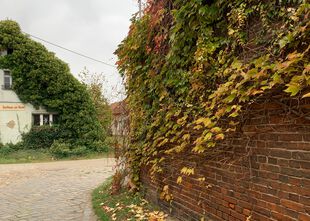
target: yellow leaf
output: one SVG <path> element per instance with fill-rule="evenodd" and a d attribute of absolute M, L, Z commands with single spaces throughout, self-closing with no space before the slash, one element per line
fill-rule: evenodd
<path fill-rule="evenodd" d="M 192 129 L 199 130 L 203 128 L 203 127 L 204 126 L 198 125 L 196 126 Z"/>
<path fill-rule="evenodd" d="M 204 182 L 205 181 L 205 177 L 200 178 L 196 179 L 200 182 Z"/>
<path fill-rule="evenodd" d="M 177 179 L 177 183 L 180 184 L 182 183 L 182 177 L 180 175 Z"/>
<path fill-rule="evenodd" d="M 184 167 L 181 169 L 181 173 L 184 174 L 189 175 L 193 175 L 194 173 L 194 168 L 190 168 Z"/>
<path fill-rule="evenodd" d="M 204 140 L 205 141 L 211 140 L 211 139 L 213 135 L 213 133 L 209 132 L 205 135 Z"/>
<path fill-rule="evenodd" d="M 198 153 L 202 153 L 206 150 L 205 149 L 202 145 L 196 145 L 192 150 L 193 152 Z"/>
<path fill-rule="evenodd" d="M 157 145 L 160 147 L 166 144 L 169 140 L 166 138 L 159 144 Z"/>
<path fill-rule="evenodd" d="M 202 124 L 203 123 L 205 127 L 209 127 L 212 123 L 212 121 L 208 118 L 204 118 L 202 117 L 197 120 L 196 121 L 197 124 Z"/>
<path fill-rule="evenodd" d="M 190 140 L 190 134 L 184 134 L 183 136 L 183 140 Z"/>
<path fill-rule="evenodd" d="M 210 130 L 212 133 L 219 133 L 223 130 L 219 127 L 215 127 Z"/>
<path fill-rule="evenodd" d="M 308 94 L 305 94 L 301 97 L 304 98 L 310 97 L 310 93 L 306 93 Z"/>

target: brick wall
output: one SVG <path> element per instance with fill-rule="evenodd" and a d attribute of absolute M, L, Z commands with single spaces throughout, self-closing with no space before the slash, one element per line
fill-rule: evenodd
<path fill-rule="evenodd" d="M 146 190 L 146 198 L 159 205 L 178 219 L 186 221 L 193 220 L 199 220 L 203 217 L 208 220 L 293 220 L 310 221 L 310 100 L 289 100 L 284 105 L 271 101 L 267 103 L 251 105 L 244 123 L 240 130 L 217 146 L 218 150 L 225 148 L 225 152 L 210 156 L 199 156 L 189 153 L 167 160 L 164 166 L 164 172 L 151 181 L 146 166 L 141 173 L 141 178 Z M 195 176 L 183 177 L 183 181 L 180 185 L 176 183 L 179 172 L 183 166 L 196 166 Z M 159 199 L 159 195 L 164 185 L 169 185 L 169 191 L 173 196 L 173 201 L 169 203 Z M 201 182 L 196 179 L 202 176 L 206 178 L 206 182 Z M 287 108 L 287 105 L 294 109 Z"/>

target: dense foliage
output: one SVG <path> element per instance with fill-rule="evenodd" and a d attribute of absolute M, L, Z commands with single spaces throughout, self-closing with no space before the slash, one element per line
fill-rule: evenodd
<path fill-rule="evenodd" d="M 61 132 L 59 127 L 55 126 L 51 127 L 52 126 L 43 125 L 45 126 L 33 126 L 28 133 L 23 134 L 22 137 L 22 141 L 20 144 L 24 147 L 22 148 L 31 149 L 47 149 L 51 147 L 54 141 L 60 139 Z"/>
<path fill-rule="evenodd" d="M 22 33 L 20 27 L 16 22 L 10 20 L 0 21 L 0 49 L 8 49 L 9 54 L 0 58 L 0 69 L 10 69 L 13 77 L 13 89 L 18 95 L 21 100 L 26 103 L 30 103 L 36 106 L 42 106 L 48 110 L 53 111 L 58 113 L 60 118 L 59 123 L 61 134 L 58 136 L 63 140 L 71 144 L 82 145 L 89 147 L 95 142 L 104 139 L 104 133 L 96 115 L 96 111 L 94 105 L 85 85 L 82 84 L 70 73 L 68 65 L 56 57 L 53 53 L 49 52 L 43 45 L 32 40 L 26 35 Z"/>
<path fill-rule="evenodd" d="M 116 53 L 119 57 L 118 66 L 126 81 L 131 117 L 131 146 L 128 156 L 134 175 L 134 180 L 139 181 L 139 168 L 143 165 L 151 163 L 153 172 L 161 172 L 160 162 L 164 161 L 166 155 L 176 155 L 189 150 L 197 154 L 204 154 L 213 148 L 231 132 L 235 130 L 245 107 L 259 97 L 271 93 L 283 93 L 291 96 L 310 97 L 309 32 L 309 3 L 301 0 L 272 0 L 268 1 L 248 0 L 227 1 L 223 0 L 193 0 L 189 1 L 175 0 L 150 0 L 142 18 L 133 18 L 129 34 L 120 45 Z M 195 168 L 184 167 L 180 172 L 187 175 L 195 174 Z"/>

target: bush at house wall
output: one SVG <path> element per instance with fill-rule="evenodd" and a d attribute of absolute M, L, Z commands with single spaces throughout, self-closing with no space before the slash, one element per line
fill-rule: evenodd
<path fill-rule="evenodd" d="M 29 132 L 25 134 L 22 135 L 22 139 L 23 147 L 27 149 L 46 149 L 50 148 L 54 141 L 60 138 L 60 136 L 61 132 L 59 127 L 57 126 L 50 126 L 44 125 L 46 126 L 33 126 Z"/>

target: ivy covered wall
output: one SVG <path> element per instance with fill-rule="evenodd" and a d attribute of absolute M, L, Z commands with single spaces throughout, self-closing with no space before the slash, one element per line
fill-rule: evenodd
<path fill-rule="evenodd" d="M 203 156 L 216 150 L 217 143 L 236 130 L 242 121 L 244 110 L 262 96 L 284 92 L 284 96 L 299 97 L 303 99 L 310 97 L 309 34 L 309 4 L 302 0 L 273 0 L 269 1 L 247 0 L 237 0 L 233 1 L 217 0 L 210 1 L 200 0 L 183 1 L 179 0 L 150 0 L 142 18 L 133 17 L 128 36 L 123 40 L 116 52 L 119 58 L 118 66 L 126 81 L 129 105 L 131 112 L 131 146 L 127 155 L 133 172 L 134 181 L 139 181 L 140 167 L 146 164 L 151 166 L 151 172 L 156 173 L 162 171 L 161 165 L 171 156 L 176 157 L 188 151 Z M 189 176 L 195 174 L 195 167 L 185 166 L 180 169 L 181 174 Z M 177 182 L 182 183 L 181 176 Z"/>
<path fill-rule="evenodd" d="M 0 49 L 8 49 L 11 53 L 6 56 L 0 57 L 0 69 L 10 69 L 13 79 L 13 89 L 17 94 L 22 102 L 33 104 L 35 106 L 43 106 L 49 111 L 57 112 L 59 115 L 59 125 L 61 133 L 58 137 L 63 141 L 72 144 L 89 146 L 93 143 L 104 139 L 105 135 L 97 117 L 95 108 L 90 96 L 86 89 L 86 86 L 80 83 L 70 72 L 68 65 L 56 57 L 54 53 L 50 52 L 41 44 L 32 40 L 22 32 L 19 26 L 16 22 L 9 20 L 0 21 Z"/>

